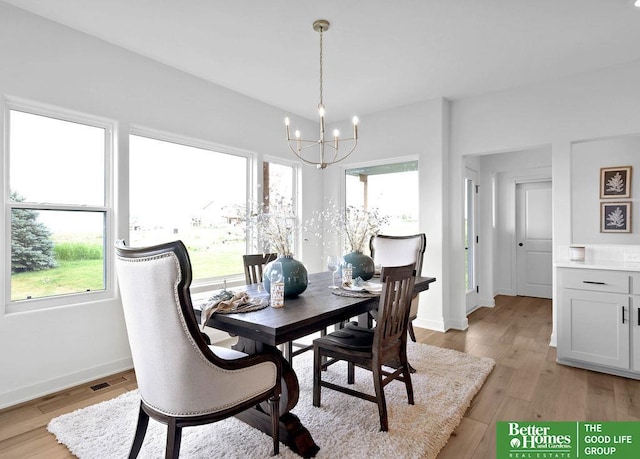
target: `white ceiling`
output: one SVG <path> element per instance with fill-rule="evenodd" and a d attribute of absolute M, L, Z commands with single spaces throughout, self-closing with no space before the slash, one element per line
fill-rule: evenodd
<path fill-rule="evenodd" d="M 324 93 L 328 119 L 335 121 L 437 97 L 455 99 L 580 73 L 640 59 L 640 8 L 634 8 L 630 0 L 245 0 L 1 0 L 8 3 L 280 108 L 287 112 L 311 118 L 315 117 L 319 91 L 319 35 L 311 29 L 314 19 L 328 19 L 332 25 L 324 37 L 325 70 Z"/>

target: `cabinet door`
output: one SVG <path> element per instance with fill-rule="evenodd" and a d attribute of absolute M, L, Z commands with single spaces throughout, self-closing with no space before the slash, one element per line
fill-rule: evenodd
<path fill-rule="evenodd" d="M 623 369 L 629 369 L 630 365 L 629 344 L 630 323 L 629 295 L 567 289 L 562 289 L 561 310 L 559 316 L 559 330 L 558 357 L 570 359 Z"/>
<path fill-rule="evenodd" d="M 632 346 L 631 350 L 632 356 L 632 370 L 636 371 L 640 371 L 640 296 L 635 295 L 631 297 L 630 311 L 631 310 L 630 318 L 631 322 L 632 338 Z"/>

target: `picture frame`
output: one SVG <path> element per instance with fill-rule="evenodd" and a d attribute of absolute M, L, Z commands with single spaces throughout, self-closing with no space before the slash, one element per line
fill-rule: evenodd
<path fill-rule="evenodd" d="M 631 188 L 632 166 L 622 166 L 620 167 L 606 167 L 600 169 L 600 199 L 610 199 L 631 198 Z"/>
<path fill-rule="evenodd" d="M 625 201 L 623 202 L 601 202 L 601 214 L 600 218 L 601 222 L 601 233 L 631 233 L 632 225 L 631 201 Z"/>

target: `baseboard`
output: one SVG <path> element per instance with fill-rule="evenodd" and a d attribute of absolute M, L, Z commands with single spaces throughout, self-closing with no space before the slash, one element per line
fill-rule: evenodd
<path fill-rule="evenodd" d="M 131 357 L 112 362 L 111 363 L 94 367 L 57 378 L 42 382 L 13 391 L 11 391 L 0 394 L 0 409 L 2 409 L 54 393 L 89 382 L 121 372 L 129 370 L 133 368 L 133 363 Z"/>
<path fill-rule="evenodd" d="M 492 308 L 495 307 L 495 298 L 481 298 L 480 301 L 480 307 L 488 307 Z"/>
<path fill-rule="evenodd" d="M 555 333 L 552 333 L 551 338 L 550 336 L 550 341 L 549 346 L 553 347 L 557 347 L 557 337 Z"/>
<path fill-rule="evenodd" d="M 436 331 L 445 332 L 446 330 L 444 322 L 428 320 L 417 318 L 413 322 L 413 326 L 417 327 Z"/>
<path fill-rule="evenodd" d="M 557 363 L 578 368 L 580 368 L 596 372 L 610 374 L 627 378 L 635 379 L 636 380 L 640 380 L 640 374 L 636 372 L 604 366 L 562 358 L 559 357 L 556 359 Z"/>
<path fill-rule="evenodd" d="M 466 311 L 467 316 L 477 310 L 486 306 L 480 305 L 476 305 L 470 309 Z"/>
<path fill-rule="evenodd" d="M 463 331 L 468 329 L 468 321 L 466 317 L 462 320 L 449 320 L 445 323 L 446 327 L 446 330 L 454 329 Z"/>

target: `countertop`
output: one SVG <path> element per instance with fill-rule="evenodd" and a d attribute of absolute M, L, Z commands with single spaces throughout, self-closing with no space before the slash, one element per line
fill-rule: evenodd
<path fill-rule="evenodd" d="M 554 262 L 554 267 L 565 268 L 594 269 L 607 270 L 630 271 L 640 272 L 640 262 L 609 261 L 586 261 L 582 262 L 578 261 L 572 261 L 567 259 Z"/>

